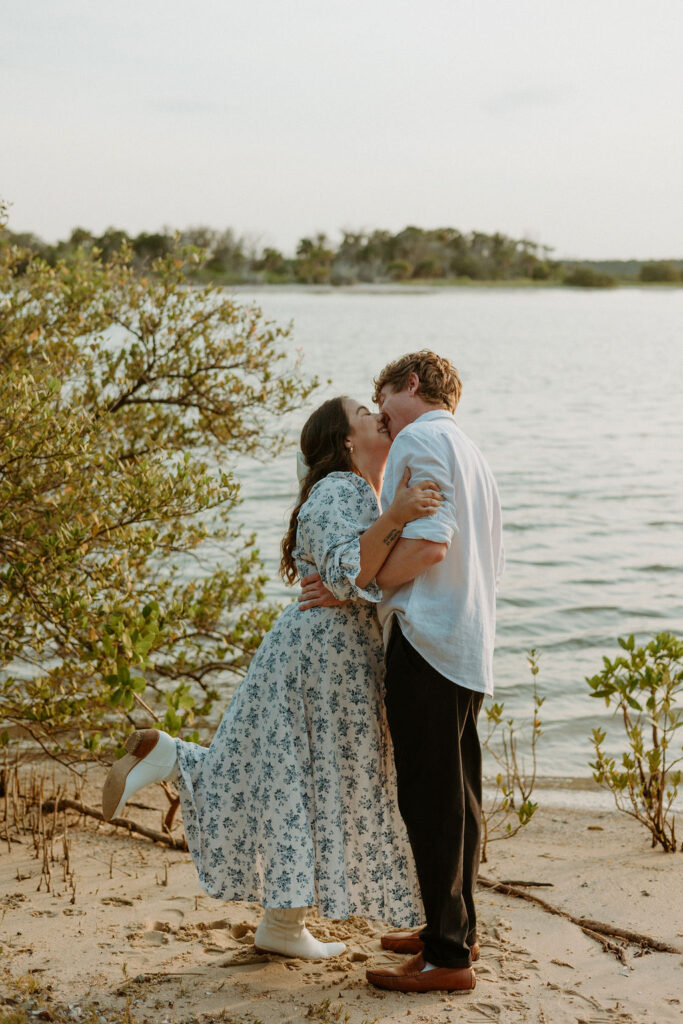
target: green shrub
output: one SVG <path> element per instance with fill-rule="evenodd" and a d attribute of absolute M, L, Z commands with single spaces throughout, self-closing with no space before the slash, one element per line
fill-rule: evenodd
<path fill-rule="evenodd" d="M 431 257 L 427 257 L 419 261 L 415 267 L 412 275 L 414 279 L 433 279 L 443 276 L 443 267 L 438 261 Z"/>
<path fill-rule="evenodd" d="M 388 273 L 393 280 L 409 280 L 413 274 L 414 269 L 411 263 L 405 260 L 399 259 L 391 261 L 388 267 Z"/>
<path fill-rule="evenodd" d="M 173 735 L 192 727 L 194 716 L 206 716 L 217 696 L 216 681 L 241 676 L 278 610 L 264 602 L 262 567 L 252 537 L 241 535 L 230 516 L 241 498 L 233 464 L 242 454 L 270 457 L 284 445 L 283 415 L 299 407 L 311 390 L 285 352 L 289 332 L 264 319 L 257 307 L 241 307 L 217 287 L 187 288 L 187 272 L 202 266 L 198 250 L 175 250 L 152 262 L 149 276 L 137 274 L 130 249 L 124 247 L 105 265 L 94 246 L 78 250 L 69 261 L 51 266 L 15 244 L 3 229 L 4 209 L 0 206 L 0 743 L 28 734 L 44 751 L 66 763 L 99 756 L 101 745 L 110 751 L 133 727 L 150 724 L 138 709 L 149 706 L 151 718 Z M 208 543 L 221 550 L 219 565 L 201 558 Z M 198 566 L 188 580 L 187 565 Z"/>
<path fill-rule="evenodd" d="M 647 263 L 642 266 L 640 272 L 640 281 L 647 283 L 667 283 L 678 282 L 682 280 L 682 274 L 673 262 L 667 261 Z"/>
<path fill-rule="evenodd" d="M 643 647 L 636 647 L 634 635 L 617 640 L 624 653 L 613 661 L 605 657 L 603 672 L 587 679 L 592 697 L 604 699 L 607 707 L 613 706 L 615 715 L 621 715 L 628 741 L 628 749 L 622 753 L 620 763 L 604 751 L 605 731 L 600 728 L 592 729 L 592 739 L 597 758 L 591 764 L 595 780 L 613 794 L 617 808 L 642 823 L 651 833 L 653 847 L 659 844 L 667 852 L 676 851 L 675 819 L 672 812 L 681 778 L 682 747 L 675 747 L 676 733 L 683 723 L 683 712 L 678 705 L 683 691 L 683 643 L 670 633 L 662 632 Z"/>
<path fill-rule="evenodd" d="M 617 281 L 612 275 L 597 271 L 590 267 L 580 266 L 565 274 L 563 280 L 564 284 L 575 287 L 594 288 L 607 288 L 616 287 Z"/>

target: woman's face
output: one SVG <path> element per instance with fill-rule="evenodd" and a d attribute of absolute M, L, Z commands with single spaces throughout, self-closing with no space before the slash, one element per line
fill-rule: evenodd
<path fill-rule="evenodd" d="M 354 450 L 354 455 L 381 457 L 386 460 L 391 443 L 391 439 L 381 415 L 373 413 L 365 406 L 349 398 L 344 398 L 344 406 L 350 427 L 348 439 Z"/>

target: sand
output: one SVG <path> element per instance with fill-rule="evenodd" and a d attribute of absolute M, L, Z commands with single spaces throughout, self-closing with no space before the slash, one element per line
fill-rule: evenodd
<path fill-rule="evenodd" d="M 69 872 L 64 863 L 65 846 L 58 827 L 48 892 L 30 833 L 14 837 L 10 852 L 0 826 L 0 1013 L 0 1024 L 38 1020 L 169 1024 L 216 1020 L 246 1024 L 285 1022 L 351 1024 L 438 1022 L 502 1022 L 658 1024 L 683 1020 L 683 953 L 645 952 L 628 946 L 622 963 L 570 922 L 529 903 L 482 888 L 479 893 L 481 958 L 476 966 L 477 986 L 471 994 L 405 994 L 377 991 L 366 984 L 364 971 L 371 965 L 400 962 L 402 958 L 382 951 L 378 940 L 386 925 L 360 918 L 331 922 L 311 913 L 311 929 L 318 937 L 344 939 L 348 952 L 329 961 L 307 962 L 254 953 L 253 934 L 261 912 L 257 905 L 216 901 L 201 892 L 190 856 L 71 814 L 68 836 Z M 490 879 L 552 882 L 552 887 L 527 889 L 577 917 L 589 917 L 649 934 L 683 950 L 683 853 L 667 854 L 651 848 L 645 829 L 614 811 L 552 808 L 552 794 L 542 793 L 543 804 L 528 828 L 511 840 L 494 843 L 480 872 Z M 130 816 L 158 829 L 165 796 L 157 786 L 137 798 L 152 809 L 130 808 Z M 96 804 L 97 777 L 92 778 L 85 802 Z"/>

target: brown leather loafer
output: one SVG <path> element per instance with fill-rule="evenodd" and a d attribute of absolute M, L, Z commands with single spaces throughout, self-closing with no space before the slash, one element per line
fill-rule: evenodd
<path fill-rule="evenodd" d="M 421 952 L 408 961 L 396 967 L 371 969 L 366 972 L 366 977 L 369 983 L 376 987 L 404 992 L 453 991 L 472 991 L 476 984 L 476 976 L 472 967 L 462 968 L 448 968 L 436 967 L 428 971 L 424 972 L 425 962 Z"/>
<path fill-rule="evenodd" d="M 380 940 L 382 948 L 396 953 L 417 955 L 423 951 L 424 944 L 420 936 L 423 926 L 415 929 L 399 930 L 383 935 Z M 470 949 L 471 958 L 473 962 L 479 958 L 480 950 L 479 943 L 475 941 Z"/>

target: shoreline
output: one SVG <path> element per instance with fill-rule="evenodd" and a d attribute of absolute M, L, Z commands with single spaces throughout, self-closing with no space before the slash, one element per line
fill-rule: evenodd
<path fill-rule="evenodd" d="M 239 292 L 250 291 L 286 291 L 319 294 L 353 293 L 360 294 L 428 294 L 441 290 L 480 289 L 525 290 L 561 290 L 571 292 L 611 292 L 629 289 L 682 290 L 683 282 L 641 282 L 637 280 L 618 279 L 614 286 L 575 286 L 556 281 L 537 281 L 525 279 L 495 280 L 427 279 L 412 282 L 359 282 L 347 284 L 280 282 L 224 282 L 214 279 L 197 282 L 198 286 L 212 282 L 225 290 Z"/>

